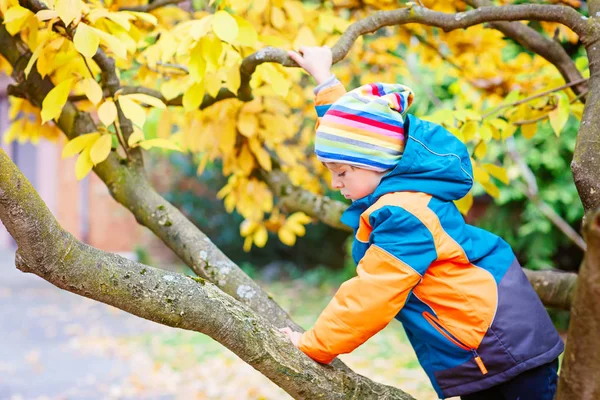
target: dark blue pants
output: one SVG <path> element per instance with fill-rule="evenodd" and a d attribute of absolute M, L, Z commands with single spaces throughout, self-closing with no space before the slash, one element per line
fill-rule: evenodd
<path fill-rule="evenodd" d="M 506 382 L 483 391 L 461 396 L 461 400 L 553 400 L 556 390 L 557 382 L 558 358 L 553 361 L 530 370 L 525 371 L 512 379 Z"/>

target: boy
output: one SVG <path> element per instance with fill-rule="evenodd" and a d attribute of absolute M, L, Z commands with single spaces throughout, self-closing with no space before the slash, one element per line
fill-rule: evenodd
<path fill-rule="evenodd" d="M 357 264 L 357 276 L 344 283 L 311 329 L 303 334 L 281 329 L 299 349 L 318 362 L 329 363 L 338 355 L 352 351 L 396 318 L 401 321 L 420 362 L 440 398 L 459 396 L 464 400 L 493 399 L 552 400 L 556 389 L 558 358 L 564 346 L 542 304 L 530 285 L 508 244 L 494 234 L 466 224 L 453 202 L 467 194 L 473 183 L 470 158 L 465 145 L 442 127 L 406 114 L 414 96 L 409 88 L 394 84 L 367 84 L 348 93 L 330 72 L 332 56 L 329 48 L 306 47 L 288 55 L 316 79 L 316 108 L 320 118 L 315 143 L 315 154 L 332 173 L 332 185 L 353 202 L 341 219 L 353 228 L 355 233 L 352 255 Z"/>

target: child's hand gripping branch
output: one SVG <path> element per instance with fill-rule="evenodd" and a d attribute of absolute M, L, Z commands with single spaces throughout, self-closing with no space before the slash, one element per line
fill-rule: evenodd
<path fill-rule="evenodd" d="M 288 51 L 288 56 L 293 59 L 296 63 L 310 74 L 314 78 L 318 85 L 320 85 L 328 80 L 333 76 L 330 70 L 332 65 L 332 55 L 331 50 L 328 46 L 314 47 L 301 46 L 298 52 L 292 51 Z"/>
<path fill-rule="evenodd" d="M 283 328 L 280 328 L 279 331 L 285 334 L 290 340 L 294 346 L 298 347 L 300 338 L 302 335 L 302 333 L 293 331 L 291 328 L 287 327 Z"/>

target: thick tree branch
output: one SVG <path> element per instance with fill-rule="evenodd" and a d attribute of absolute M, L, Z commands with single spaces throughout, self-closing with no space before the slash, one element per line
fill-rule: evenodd
<path fill-rule="evenodd" d="M 548 307 L 566 310 L 570 310 L 575 293 L 577 284 L 578 275 L 575 273 L 556 270 L 544 270 L 536 271 L 523 268 L 523 271 L 544 305 Z"/>
<path fill-rule="evenodd" d="M 590 400 L 600 398 L 600 348 L 598 344 L 600 340 L 600 302 L 596 299 L 600 299 L 600 208 L 588 215 L 584 229 L 584 235 L 588 244 L 588 249 L 579 273 L 580 277 L 571 310 L 571 319 L 568 334 L 568 338 L 560 376 L 557 395 L 557 400 Z"/>
<path fill-rule="evenodd" d="M 183 275 L 146 266 L 83 244 L 62 229 L 31 185 L 4 152 L 0 149 L 0 219 L 18 244 L 16 264 L 20 270 L 36 274 L 60 288 L 116 307 L 143 318 L 169 326 L 201 332 L 221 343 L 297 399 L 346 399 L 350 398 L 371 399 L 413 399 L 409 395 L 398 389 L 374 383 L 369 379 L 353 373 L 334 369 L 314 362 L 298 350 L 273 326 L 249 308 L 221 291 L 215 286 L 201 279 L 191 279 Z"/>
<path fill-rule="evenodd" d="M 136 163 L 124 162 L 113 151 L 105 161 L 94 167 L 94 171 L 105 183 L 113 198 L 130 210 L 139 223 L 147 227 L 161 239 L 183 261 L 198 275 L 213 282 L 222 290 L 247 305 L 277 326 L 289 326 L 298 331 L 304 330 L 292 320 L 284 310 L 234 263 L 227 257 L 195 226 L 178 210 L 157 193 L 148 181 L 142 166 Z M 10 35 L 0 23 L 0 52 L 14 67 L 14 77 L 27 92 L 31 103 L 40 107 L 43 99 L 53 86 L 48 78 L 42 80 L 35 67 L 26 80 L 23 71 L 31 54 L 18 38 Z M 83 133 L 95 131 L 95 126 L 89 114 L 79 111 L 71 102 L 67 102 L 58 121 L 58 125 L 70 140 Z M 334 365 L 338 368 L 348 368 L 337 359 Z"/>
<path fill-rule="evenodd" d="M 583 77 L 568 54 L 560 44 L 554 40 L 547 38 L 532 28 L 519 22 L 491 22 L 490 26 L 498 30 L 508 37 L 516 41 L 527 49 L 541 56 L 554 65 L 564 78 L 567 83 L 581 80 Z M 474 7 L 494 6 L 490 0 L 467 0 L 466 2 Z M 587 88 L 587 82 L 582 82 L 571 89 L 578 95 L 586 92 Z M 585 103 L 585 93 L 581 98 Z"/>
<path fill-rule="evenodd" d="M 157 0 L 152 2 L 145 5 L 128 7 L 123 7 L 118 10 L 121 11 L 147 12 L 154 10 L 158 8 L 170 5 L 179 4 L 188 0 Z"/>
<path fill-rule="evenodd" d="M 262 172 L 262 178 L 279 198 L 282 205 L 287 209 L 294 212 L 301 211 L 310 216 L 315 217 L 330 226 L 341 230 L 352 231 L 349 227 L 341 223 L 340 219 L 341 215 L 348 206 L 344 203 L 330 199 L 324 196 L 320 196 L 304 189 L 293 185 L 286 174 L 279 170 L 273 170 L 272 172 Z"/>

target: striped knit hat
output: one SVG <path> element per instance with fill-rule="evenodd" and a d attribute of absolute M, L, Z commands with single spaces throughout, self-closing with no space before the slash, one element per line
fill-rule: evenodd
<path fill-rule="evenodd" d="M 402 85 L 396 84 L 375 83 L 364 85 L 347 93 L 334 102 L 320 120 L 317 130 L 315 144 L 315 152 L 320 162 L 327 162 L 348 164 L 356 167 L 378 171 L 384 171 L 394 168 L 403 154 L 405 140 L 403 124 L 404 120 L 404 115 L 414 99 L 412 89 Z"/>

